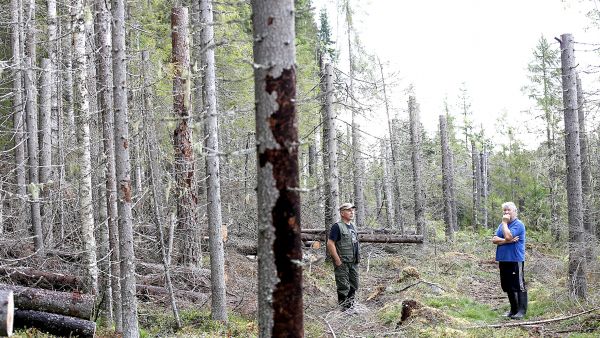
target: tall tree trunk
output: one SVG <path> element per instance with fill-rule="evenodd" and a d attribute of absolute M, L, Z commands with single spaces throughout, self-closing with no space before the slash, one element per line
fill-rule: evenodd
<path fill-rule="evenodd" d="M 98 98 L 102 123 L 102 135 L 105 163 L 105 182 L 107 213 L 106 225 L 108 230 L 110 257 L 108 258 L 110 262 L 109 271 L 112 301 L 112 316 L 117 333 L 123 331 L 119 254 L 120 250 L 119 245 L 117 191 L 115 171 L 115 151 L 113 97 L 112 57 L 111 52 L 112 44 L 111 15 L 106 0 L 95 0 L 96 25 L 98 54 Z"/>
<path fill-rule="evenodd" d="M 190 63 L 188 33 L 188 10 L 184 7 L 173 8 L 171 17 L 172 33 L 172 58 L 174 66 L 173 93 L 173 105 L 175 116 L 179 121 L 174 133 L 175 167 L 177 198 L 178 229 L 182 243 L 180 255 L 180 263 L 188 265 L 201 266 L 200 236 L 196 218 L 197 198 L 195 191 L 196 183 L 194 154 L 192 144 L 192 134 L 190 102 Z"/>
<path fill-rule="evenodd" d="M 394 227 L 398 227 L 402 234 L 404 233 L 405 219 L 403 200 L 402 196 L 404 192 L 403 186 L 400 177 L 401 172 L 400 167 L 400 144 L 399 121 L 396 119 L 392 119 L 389 123 L 391 129 L 390 138 L 394 137 L 390 142 L 392 150 L 392 155 L 394 179 L 394 187 L 393 191 L 394 197 L 394 220 L 395 222 Z"/>
<path fill-rule="evenodd" d="M 42 198 L 41 211 L 41 217 L 44 228 L 42 230 L 45 235 L 44 241 L 47 248 L 51 248 L 53 244 L 53 229 L 51 217 L 51 210 L 49 198 L 49 188 L 48 183 L 51 179 L 52 173 L 51 167 L 52 163 L 51 136 L 51 92 L 53 91 L 51 62 L 49 58 L 44 58 L 41 63 L 42 69 L 42 74 L 40 88 L 40 108 L 39 106 L 40 126 L 39 140 L 40 146 L 40 166 L 39 170 L 40 180 L 40 193 Z"/>
<path fill-rule="evenodd" d="M 337 132 L 335 124 L 336 114 L 333 108 L 333 73 L 331 64 L 327 63 L 324 67 L 324 99 L 322 108 L 323 114 L 323 134 L 324 174 L 326 185 L 325 226 L 326 224 L 327 236 L 333 223 L 337 221 L 339 205 L 339 176 L 337 151 Z"/>
<path fill-rule="evenodd" d="M 297 262 L 302 256 L 300 231 L 301 227 L 298 167 L 298 133 L 296 123 L 296 92 L 294 3 L 290 0 L 264 0 L 252 2 L 254 49 L 254 69 L 256 112 L 256 130 L 258 186 L 258 320 L 260 337 L 304 337 L 303 322 L 302 268 Z"/>
<path fill-rule="evenodd" d="M 581 163 L 579 139 L 579 127 L 577 111 L 577 93 L 574 48 L 574 40 L 572 34 L 563 34 L 560 41 L 561 57 L 565 131 L 565 142 L 567 173 L 567 190 L 569 230 L 569 290 L 572 296 L 576 296 L 584 299 L 586 295 L 586 266 L 583 221 L 583 211 L 581 169 Z"/>
<path fill-rule="evenodd" d="M 422 164 L 421 155 L 422 151 L 421 146 L 421 133 L 419 113 L 419 109 L 414 96 L 410 96 L 408 105 L 410 125 L 410 134 L 411 140 L 413 176 L 415 212 L 416 230 L 417 235 L 422 235 L 425 243 L 427 239 L 427 231 L 425 219 L 424 192 L 422 177 Z"/>
<path fill-rule="evenodd" d="M 74 31 L 73 42 L 74 46 L 73 55 L 73 65 L 76 82 L 76 92 L 78 96 L 76 100 L 75 109 L 77 118 L 77 132 L 79 167 L 79 220 L 81 227 L 85 261 L 85 282 L 86 292 L 98 294 L 98 274 L 96 258 L 96 245 L 94 231 L 94 222 L 92 192 L 92 175 L 90 145 L 90 132 L 89 121 L 91 117 L 89 102 L 89 93 L 87 87 L 87 81 L 86 38 L 83 0 L 74 0 L 72 19 Z"/>
<path fill-rule="evenodd" d="M 201 0 L 200 4 L 202 53 L 201 66 L 204 70 L 203 87 L 203 99 L 205 115 L 204 136 L 206 144 L 207 201 L 207 210 L 210 233 L 209 239 L 211 272 L 211 312 L 213 320 L 227 321 L 226 296 L 226 289 L 224 275 L 224 250 L 221 226 L 222 226 L 220 181 L 219 164 L 218 121 L 216 83 L 215 55 L 212 0 Z"/>
<path fill-rule="evenodd" d="M 352 16 L 350 8 L 350 1 L 346 1 L 346 15 L 347 29 L 349 68 L 349 92 L 351 115 L 352 137 L 353 181 L 353 188 L 354 193 L 353 198 L 354 205 L 356 206 L 356 213 L 355 226 L 364 226 L 366 218 L 366 209 L 364 195 L 364 181 L 363 177 L 365 172 L 360 143 L 360 133 L 357 121 L 357 108 L 355 105 L 353 88 L 355 67 L 353 58 L 352 43 L 352 33 L 353 29 Z"/>
<path fill-rule="evenodd" d="M 25 110 L 26 114 L 27 134 L 29 185 L 30 217 L 33 229 L 35 250 L 39 256 L 43 257 L 45 253 L 41 220 L 40 207 L 39 165 L 38 142 L 38 122 L 37 99 L 37 91 L 35 87 L 35 73 L 33 69 L 35 65 L 31 57 L 25 57 L 25 63 L 27 68 L 25 71 L 25 81 L 24 81 L 26 96 Z"/>
<path fill-rule="evenodd" d="M 118 189 L 118 219 L 120 254 L 120 261 L 123 332 L 125 338 L 139 337 L 139 330 L 137 316 L 136 283 L 135 270 L 135 256 L 134 251 L 131 188 L 129 146 L 128 114 L 127 97 L 127 84 L 125 34 L 125 0 L 113 0 L 112 7 L 112 49 L 113 71 L 113 98 L 114 118 L 115 170 Z"/>
<path fill-rule="evenodd" d="M 385 143 L 385 138 L 382 142 L 382 149 L 383 157 L 382 161 L 383 165 L 383 186 L 386 214 L 386 224 L 388 228 L 392 228 L 394 224 L 394 207 L 393 184 L 393 167 L 394 165 L 389 155 L 390 153 L 390 145 Z"/>
<path fill-rule="evenodd" d="M 588 146 L 585 123 L 585 100 L 579 75 L 576 75 L 577 93 L 577 107 L 579 131 L 579 140 L 581 160 L 582 190 L 583 224 L 585 233 L 584 241 L 586 245 L 586 250 L 585 254 L 588 262 L 592 261 L 593 257 L 593 249 L 595 246 L 595 237 L 594 222 L 592 216 L 592 207 L 593 203 L 591 170 L 588 150 Z"/>
<path fill-rule="evenodd" d="M 452 203 L 452 186 L 451 182 L 453 174 L 451 170 L 451 151 L 449 143 L 447 120 L 445 115 L 439 115 L 440 127 L 440 136 L 442 160 L 442 182 L 443 204 L 446 241 L 453 241 L 455 228 L 453 223 L 454 221 Z"/>
<path fill-rule="evenodd" d="M 50 162 L 56 164 L 56 149 L 58 146 L 58 138 L 57 131 L 59 115 L 59 93 L 60 87 L 58 83 L 58 52 L 60 41 L 58 37 L 57 16 L 57 5 L 56 0 L 47 0 L 47 46 L 49 62 L 49 72 L 51 88 L 50 89 L 50 145 L 51 149 Z M 52 205 L 44 205 L 44 214 L 49 215 L 52 211 Z M 54 176 L 57 174 L 54 170 L 50 169 L 50 175 Z M 48 236 L 51 234 L 48 231 Z M 49 196 L 50 191 L 47 192 Z M 51 246 L 53 244 L 49 242 Z"/>
<path fill-rule="evenodd" d="M 170 262 L 169 255 L 162 225 L 168 222 L 163 211 L 163 206 L 167 204 L 161 193 L 161 184 L 163 175 L 160 168 L 157 164 L 159 156 L 158 149 L 158 144 L 155 134 L 149 131 L 156 127 L 153 119 L 154 115 L 150 89 L 149 72 L 150 61 L 148 51 L 142 51 L 142 77 L 143 81 L 142 88 L 142 118 L 142 126 L 146 142 L 146 150 L 148 158 L 153 160 L 149 161 L 149 177 L 152 190 L 155 219 L 155 223 L 159 234 L 159 248 L 161 252 L 162 261 L 165 272 L 165 283 L 169 292 L 170 300 L 176 324 L 179 329 L 182 326 L 174 294 L 169 266 Z"/>
<path fill-rule="evenodd" d="M 16 193 L 18 197 L 19 222 L 17 226 L 14 230 L 22 231 L 24 236 L 26 231 L 25 224 L 23 217 L 25 206 L 24 202 L 27 193 L 26 186 L 25 158 L 26 154 L 25 121 L 23 95 L 23 70 L 21 47 L 22 43 L 21 39 L 22 31 L 22 9 L 20 0 L 12 0 L 11 5 L 12 21 L 11 40 L 13 60 L 13 97 L 12 108 L 14 112 L 13 117 L 13 122 L 15 137 L 15 154 Z"/>
<path fill-rule="evenodd" d="M 488 174 L 488 155 L 484 144 L 484 149 L 480 152 L 479 156 L 480 166 L 481 188 L 481 199 L 480 203 L 481 207 L 481 218 L 483 227 L 486 229 L 488 228 Z"/>
<path fill-rule="evenodd" d="M 387 207 L 388 226 L 393 227 L 396 225 L 396 217 L 401 215 L 395 213 L 396 209 L 402 209 L 400 208 L 395 208 L 396 204 L 400 204 L 400 201 L 395 199 L 399 194 L 394 193 L 398 188 L 400 184 L 399 181 L 399 172 L 397 164 L 399 159 L 398 154 L 398 149 L 395 144 L 396 140 L 389 109 L 389 101 L 387 95 L 386 84 L 383 70 L 383 66 L 379 58 L 377 60 L 379 65 L 386 112 L 391 154 L 391 158 L 390 165 L 387 169 L 391 171 L 391 175 L 393 178 L 393 185 L 389 195 L 386 190 L 386 200 L 388 204 Z M 398 219 L 398 223 L 402 222 L 402 220 Z M 387 162 L 387 155 L 386 160 Z"/>
<path fill-rule="evenodd" d="M 476 230 L 480 224 L 479 220 L 480 202 L 480 182 L 479 153 L 477 149 L 475 141 L 471 138 L 471 147 L 472 169 L 472 212 L 473 218 L 472 222 L 473 230 Z"/>

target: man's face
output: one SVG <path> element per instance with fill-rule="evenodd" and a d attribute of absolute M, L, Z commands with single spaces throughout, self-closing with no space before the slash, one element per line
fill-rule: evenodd
<path fill-rule="evenodd" d="M 505 207 L 504 209 L 503 207 L 503 215 L 509 215 L 511 221 L 515 219 L 516 217 L 516 212 L 510 208 L 509 207 Z"/>
<path fill-rule="evenodd" d="M 355 209 L 351 208 L 349 209 L 345 209 L 340 212 L 341 214 L 342 219 L 347 220 L 352 220 L 354 219 Z"/>

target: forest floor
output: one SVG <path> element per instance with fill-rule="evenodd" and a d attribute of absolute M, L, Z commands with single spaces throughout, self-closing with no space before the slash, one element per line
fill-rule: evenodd
<path fill-rule="evenodd" d="M 343 311 L 337 306 L 332 264 L 324 259 L 324 249 L 306 249 L 305 254 L 304 287 L 304 325 L 306 337 L 594 337 L 600 336 L 600 265 L 598 256 L 588 267 L 588 299 L 582 303 L 569 298 L 566 286 L 568 257 L 565 243 L 556 242 L 545 234 L 528 233 L 527 255 L 525 267 L 529 298 L 528 315 L 521 321 L 503 318 L 502 314 L 508 310 L 508 300 L 500 288 L 497 264 L 494 260 L 495 247 L 490 243 L 491 230 L 477 232 L 459 232 L 452 243 L 445 242 L 443 228 L 439 228 L 426 246 L 415 244 L 363 244 L 361 252 L 360 285 L 357 304 L 349 311 Z M 210 298 L 193 302 L 182 298 L 180 308 L 184 328 L 175 331 L 171 310 L 164 300 L 148 297 L 141 299 L 139 305 L 139 317 L 143 337 L 253 337 L 257 335 L 256 312 L 256 259 L 237 253 L 230 243 L 227 247 L 226 278 L 230 320 L 227 325 L 210 320 Z M 206 270 L 194 276 L 182 272 L 174 277 L 176 286 L 205 294 L 210 291 Z M 50 337 L 34 330 L 18 331 L 16 337 Z M 115 337 L 111 330 L 99 324 L 98 337 Z M 408 304 L 412 309 L 410 316 L 402 320 L 403 304 Z"/>

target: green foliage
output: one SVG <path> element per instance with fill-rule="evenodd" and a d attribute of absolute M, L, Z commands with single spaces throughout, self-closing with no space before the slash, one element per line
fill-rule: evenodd
<path fill-rule="evenodd" d="M 402 308 L 402 304 L 398 303 L 394 303 L 390 304 L 386 304 L 378 313 L 379 318 L 384 324 L 388 325 L 395 324 L 399 322 L 401 318 Z"/>

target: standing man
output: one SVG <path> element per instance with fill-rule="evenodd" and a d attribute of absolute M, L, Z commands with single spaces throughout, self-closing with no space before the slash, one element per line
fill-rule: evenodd
<path fill-rule="evenodd" d="M 327 244 L 327 248 L 332 258 L 337 289 L 338 302 L 344 310 L 348 309 L 353 306 L 356 292 L 359 282 L 358 270 L 359 254 L 359 246 L 357 232 L 351 221 L 354 219 L 356 207 L 350 203 L 344 203 L 339 207 L 341 221 L 334 224 L 331 228 Z"/>
<path fill-rule="evenodd" d="M 527 309 L 527 292 L 524 279 L 525 243 L 525 226 L 517 217 L 517 208 L 513 202 L 506 202 L 502 204 L 503 214 L 502 221 L 491 241 L 497 245 L 496 252 L 496 259 L 499 263 L 500 277 L 502 290 L 507 293 L 510 304 L 510 311 L 504 315 L 513 319 L 521 319 L 525 316 Z"/>

